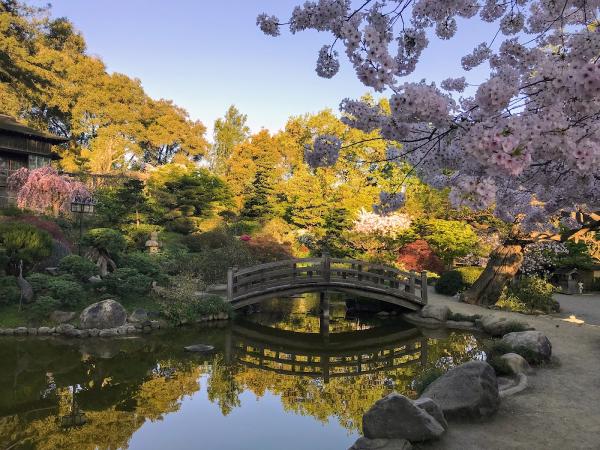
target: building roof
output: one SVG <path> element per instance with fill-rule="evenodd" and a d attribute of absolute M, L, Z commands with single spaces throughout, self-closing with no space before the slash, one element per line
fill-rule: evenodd
<path fill-rule="evenodd" d="M 20 123 L 14 118 L 8 115 L 0 114 L 0 133 L 7 132 L 5 133 L 23 136 L 35 140 L 45 142 L 52 144 L 59 144 L 68 141 L 68 139 L 34 129 Z"/>

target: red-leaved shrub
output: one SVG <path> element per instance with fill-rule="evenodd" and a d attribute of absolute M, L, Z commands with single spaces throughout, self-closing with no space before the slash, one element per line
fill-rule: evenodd
<path fill-rule="evenodd" d="M 292 250 L 290 246 L 285 244 L 281 244 L 261 237 L 257 237 L 245 242 L 243 241 L 249 250 L 253 258 L 259 263 L 273 262 L 292 258 Z"/>
<path fill-rule="evenodd" d="M 424 270 L 437 273 L 443 272 L 444 268 L 443 262 L 435 254 L 429 245 L 425 240 L 417 240 L 400 248 L 398 255 L 397 262 L 403 265 L 406 270 L 414 270 L 419 272 Z"/>

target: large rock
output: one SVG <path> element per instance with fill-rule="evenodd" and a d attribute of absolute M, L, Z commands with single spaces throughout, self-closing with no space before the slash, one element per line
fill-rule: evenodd
<path fill-rule="evenodd" d="M 448 306 L 442 305 L 435 305 L 429 304 L 424 306 L 420 312 L 420 316 L 423 318 L 428 318 L 435 319 L 441 322 L 445 322 L 450 314 L 450 310 Z"/>
<path fill-rule="evenodd" d="M 506 334 L 502 339 L 503 342 L 516 349 L 521 348 L 528 350 L 540 360 L 549 360 L 552 353 L 552 346 L 548 338 L 542 333 L 538 331 L 524 331 L 522 332 L 515 332 Z"/>
<path fill-rule="evenodd" d="M 39 328 L 38 329 L 38 335 L 43 336 L 49 335 L 53 333 L 54 331 L 54 329 L 49 327 L 41 327 Z"/>
<path fill-rule="evenodd" d="M 70 334 L 75 328 L 73 325 L 69 324 L 59 324 L 55 329 L 56 334 L 65 335 Z"/>
<path fill-rule="evenodd" d="M 422 397 L 412 402 L 417 406 L 425 411 L 430 415 L 437 420 L 440 425 L 446 430 L 448 429 L 448 424 L 445 417 L 443 412 L 438 404 L 434 402 L 431 398 Z"/>
<path fill-rule="evenodd" d="M 484 317 L 477 322 L 480 327 L 488 334 L 495 337 L 500 337 L 515 330 L 515 327 L 522 327 L 521 330 L 528 329 L 528 325 L 514 320 L 509 320 L 504 317 L 500 317 L 489 315 Z"/>
<path fill-rule="evenodd" d="M 92 329 L 90 328 L 105 329 L 116 328 L 122 326 L 127 321 L 127 313 L 123 306 L 114 300 L 106 300 L 92 304 L 84 309 L 80 315 L 80 327 L 84 329 Z"/>
<path fill-rule="evenodd" d="M 412 450 L 412 445 L 407 440 L 403 439 L 369 439 L 364 437 L 360 437 L 348 450 Z"/>
<path fill-rule="evenodd" d="M 421 396 L 430 398 L 439 405 L 446 417 L 454 418 L 465 417 L 475 418 L 488 417 L 497 411 L 500 401 L 496 376 L 494 369 L 488 363 L 481 361 L 472 361 L 452 369 L 429 385 Z"/>
<path fill-rule="evenodd" d="M 515 353 L 508 353 L 501 356 L 500 358 L 504 361 L 506 365 L 514 375 L 522 374 L 526 374 L 530 371 L 530 367 L 528 363 L 522 356 Z"/>
<path fill-rule="evenodd" d="M 70 321 L 75 318 L 76 314 L 75 312 L 64 311 L 54 310 L 50 315 L 50 320 L 54 322 L 59 324 L 66 323 Z"/>
<path fill-rule="evenodd" d="M 423 409 L 415 405 L 411 400 L 404 396 L 396 393 L 392 393 L 375 403 L 363 416 L 363 431 L 366 438 L 373 439 L 405 439 L 413 442 L 439 438 L 445 431 L 443 427 L 439 422 Z"/>

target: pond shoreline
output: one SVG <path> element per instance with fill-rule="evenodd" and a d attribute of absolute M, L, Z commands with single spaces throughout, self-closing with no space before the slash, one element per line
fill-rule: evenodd
<path fill-rule="evenodd" d="M 108 338 L 129 335 L 147 335 L 156 330 L 163 329 L 169 329 L 179 327 L 164 320 L 151 320 L 141 323 L 127 323 L 118 327 L 103 329 L 81 329 L 71 324 L 62 324 L 52 327 L 47 326 L 35 327 L 28 327 L 0 328 L 0 337 L 51 337 L 58 336 L 70 338 Z M 217 315 L 204 316 L 196 320 L 195 324 L 227 322 L 230 318 L 226 313 L 216 314 Z M 181 324 L 178 326 L 187 326 L 192 324 Z"/>

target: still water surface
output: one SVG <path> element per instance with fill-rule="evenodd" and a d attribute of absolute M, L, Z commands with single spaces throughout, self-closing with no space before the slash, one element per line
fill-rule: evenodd
<path fill-rule="evenodd" d="M 266 450 L 347 449 L 359 435 L 362 415 L 376 400 L 394 390 L 415 397 L 415 381 L 434 366 L 449 366 L 482 356 L 475 336 L 463 333 L 425 335 L 397 318 L 348 318 L 343 300 L 333 302 L 328 334 L 324 333 L 318 318 L 318 299 L 312 294 L 298 298 L 276 300 L 263 305 L 261 312 L 218 327 L 189 328 L 166 331 L 142 337 L 105 340 L 20 339 L 3 337 L 0 342 L 0 449 L 181 449 Z M 196 355 L 184 352 L 182 347 L 196 343 L 214 344 L 217 351 L 211 355 Z"/>

